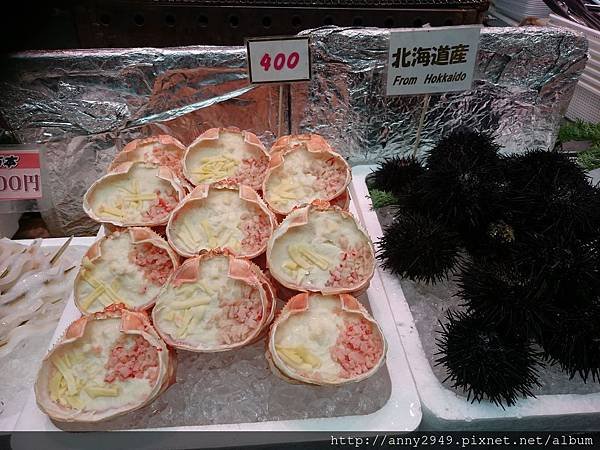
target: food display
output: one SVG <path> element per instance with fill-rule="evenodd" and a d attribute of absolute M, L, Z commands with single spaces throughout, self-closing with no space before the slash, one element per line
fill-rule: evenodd
<path fill-rule="evenodd" d="M 294 208 L 308 204 L 315 200 L 330 201 L 343 194 L 351 180 L 350 168 L 342 156 L 335 152 L 331 148 L 322 138 L 315 140 L 319 145 L 313 143 L 297 142 L 290 137 L 288 144 L 280 143 L 279 150 L 272 151 L 268 169 L 263 185 L 264 199 L 272 210 L 278 214 L 283 215 L 289 214 Z"/>
<path fill-rule="evenodd" d="M 203 251 L 219 248 L 229 248 L 236 256 L 252 258 L 264 252 L 269 238 L 276 225 L 276 219 L 257 193 L 248 186 L 230 187 L 223 187 L 200 185 L 193 190 L 173 212 L 166 229 L 169 243 L 182 256 L 191 257 Z"/>
<path fill-rule="evenodd" d="M 299 145 L 305 145 L 317 152 L 326 149 L 329 151 L 334 151 L 330 144 L 321 135 L 315 134 L 298 134 L 296 135 L 287 135 L 279 137 L 272 146 L 270 150 L 271 154 L 287 150 L 291 147 Z"/>
<path fill-rule="evenodd" d="M 271 328 L 268 343 L 267 358 L 273 371 L 278 375 L 290 380 L 319 385 L 334 385 L 359 381 L 373 374 L 384 362 L 386 343 L 381 329 L 364 308 L 355 298 L 347 294 L 329 295 L 302 293 L 293 297 L 285 306 Z"/>
<path fill-rule="evenodd" d="M 579 430 L 600 429 L 600 168 L 600 124 L 575 121 L 574 108 L 596 49 L 581 23 L 577 33 L 557 27 L 489 27 L 498 16 L 488 0 L 407 0 L 397 7 L 414 13 L 387 17 L 385 2 L 295 2 L 294 11 L 246 7 L 253 2 L 205 2 L 199 13 L 194 2 L 128 2 L 96 11 L 91 20 L 99 27 L 83 43 L 93 50 L 25 51 L 18 39 L 4 75 L 0 159 L 0 232 L 18 241 L 0 240 L 0 434 L 14 432 L 15 443 L 30 441 L 16 430 L 56 431 L 59 442 L 74 436 L 132 431 L 158 448 L 178 446 L 171 436 L 143 431 L 215 431 L 232 446 L 269 444 L 271 436 L 234 437 L 237 431 L 333 430 L 329 445 L 402 446 L 405 433 L 430 429 L 474 431 L 481 430 L 557 429 L 556 424 L 570 424 Z M 163 40 L 185 32 L 215 38 L 191 47 L 170 47 Z M 600 0 L 544 0 L 557 3 L 600 11 Z M 439 30 L 406 28 L 412 22 L 429 22 L 417 9 L 446 26 Z M 360 17 L 367 8 L 381 19 L 362 28 Z M 297 36 L 262 36 L 287 24 Z M 243 25 L 258 32 L 239 47 Z M 229 44 L 213 31 L 221 25 Z M 342 436 L 348 433 L 369 436 L 359 440 Z M 148 47 L 125 48 L 138 40 Z M 345 27 L 318 27 L 325 22 Z"/>
<path fill-rule="evenodd" d="M 106 174 L 88 188 L 83 205 L 87 215 L 104 224 L 104 234 L 86 251 L 74 282 L 73 300 L 83 317 L 72 323 L 44 360 L 34 387 L 39 408 L 57 422 L 96 422 L 115 417 L 148 404 L 175 381 L 174 351 L 199 353 L 242 352 L 261 339 L 266 339 L 266 358 L 274 374 L 291 383 L 339 385 L 363 380 L 375 373 L 385 360 L 386 342 L 379 327 L 359 301 L 347 293 L 357 293 L 366 288 L 375 270 L 372 243 L 347 210 L 350 198 L 347 187 L 350 175 L 346 162 L 318 135 L 288 136 L 279 140 L 270 155 L 254 134 L 234 128 L 210 129 L 193 142 L 185 153 L 183 171 L 187 179 L 197 185 L 186 195 L 182 178 L 178 175 L 182 147 L 178 141 L 162 136 L 133 141 L 118 155 Z M 260 195 L 282 198 L 283 191 L 299 194 L 283 206 L 270 208 Z M 278 298 L 291 298 L 275 320 Z M 8 270 L 0 283 L 13 283 L 12 269 Z M 287 177 L 285 190 L 279 185 L 282 177 Z M 163 229 L 166 239 L 157 233 Z"/>
<path fill-rule="evenodd" d="M 157 165 L 169 167 L 177 177 L 181 181 L 185 180 L 183 173 L 182 161 L 187 148 L 180 141 L 169 135 L 158 135 L 150 137 L 131 141 L 117 154 L 111 163 L 108 170 L 112 171 L 120 165 L 129 162 L 145 162 Z"/>
<path fill-rule="evenodd" d="M 36 240 L 29 246 L 19 244 L 4 238 L 0 242 L 0 357 L 7 355 L 17 348 L 21 342 L 35 334 L 44 333 L 55 327 L 64 306 L 64 299 L 71 287 L 78 263 L 74 259 L 63 255 L 66 245 L 51 253 L 41 246 L 42 240 Z"/>
<path fill-rule="evenodd" d="M 367 286 L 374 273 L 375 263 L 374 251 L 370 240 L 351 214 L 336 207 L 332 207 L 326 202 L 315 202 L 311 205 L 295 210 L 284 219 L 269 241 L 267 249 L 267 261 L 271 275 L 280 283 L 287 288 L 300 291 L 320 292 L 324 294 L 350 293 L 359 291 Z"/>
<path fill-rule="evenodd" d="M 156 226 L 166 224 L 171 212 L 185 195 L 185 191 L 178 182 L 174 174 L 168 167 L 139 162 L 121 164 L 109 173 L 93 183 L 84 196 L 83 207 L 86 213 L 93 219 L 100 222 L 107 222 L 113 225 L 122 227 L 129 226 Z"/>
<path fill-rule="evenodd" d="M 174 381 L 175 360 L 174 355 L 157 335 L 145 313 L 129 311 L 121 305 L 113 305 L 104 311 L 83 317 L 70 325 L 61 341 L 44 358 L 35 386 L 36 399 L 40 408 L 53 419 L 64 422 L 96 422 L 117 416 L 142 407 L 154 399 Z"/>
<path fill-rule="evenodd" d="M 187 149 L 184 159 L 184 171 L 188 180 L 195 185 L 222 182 L 226 184 L 239 184 L 248 186 L 258 191 L 262 188 L 262 184 L 268 164 L 269 156 L 260 140 L 252 133 L 231 127 L 229 128 L 212 128 L 200 135 Z"/>
<path fill-rule="evenodd" d="M 146 309 L 152 306 L 159 291 L 179 264 L 179 257 L 170 247 L 167 242 L 151 230 L 147 228 L 133 227 L 114 232 L 95 242 L 89 249 L 83 259 L 81 268 L 74 285 L 74 300 L 77 307 L 82 313 L 87 314 L 101 311 L 110 304 L 123 303 L 130 309 L 139 310 Z"/>
<path fill-rule="evenodd" d="M 236 258 L 227 251 L 212 251 L 195 258 L 188 259 L 175 273 L 173 277 L 160 293 L 152 315 L 157 330 L 167 343 L 178 349 L 201 352 L 213 352 L 230 350 L 241 347 L 255 340 L 269 324 L 274 314 L 274 304 L 271 291 L 264 287 L 268 283 L 257 267 L 247 260 Z"/>

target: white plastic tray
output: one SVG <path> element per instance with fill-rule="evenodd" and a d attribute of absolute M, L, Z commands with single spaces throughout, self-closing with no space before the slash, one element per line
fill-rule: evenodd
<path fill-rule="evenodd" d="M 22 398 L 22 405 L 15 404 L 16 408 L 16 412 L 7 416 L 6 410 L 0 416 L 0 434 L 9 432 L 14 429 L 20 415 L 20 413 L 25 404 L 25 398 Z M 67 238 L 46 238 L 42 240 L 41 247 L 54 247 L 58 248 L 63 245 Z M 71 247 L 76 246 L 89 247 L 93 242 L 95 238 L 75 238 L 71 244 Z M 25 240 L 15 240 L 15 242 L 24 245 L 30 245 L 34 241 L 30 239 Z"/>
<path fill-rule="evenodd" d="M 503 409 L 488 402 L 472 403 L 443 386 L 435 375 L 422 347 L 421 339 L 434 339 L 433 335 L 421 337 L 418 333 L 410 310 L 397 277 L 379 268 L 381 278 L 391 306 L 393 315 L 417 386 L 423 411 L 423 420 L 420 428 L 426 430 L 544 430 L 596 430 L 600 429 L 600 393 L 581 395 L 544 395 L 519 401 L 517 405 Z M 353 169 L 353 186 L 352 197 L 355 201 L 361 217 L 373 241 L 377 241 L 383 234 L 376 212 L 372 210 L 365 179 L 375 166 L 358 166 Z"/>
<path fill-rule="evenodd" d="M 188 426 L 159 428 L 166 431 L 350 431 L 384 431 L 407 432 L 415 430 L 418 426 L 422 417 L 420 402 L 392 316 L 391 310 L 380 277 L 376 272 L 367 293 L 373 315 L 379 323 L 388 342 L 388 350 L 386 364 L 392 383 L 391 394 L 386 404 L 379 410 L 369 415 L 278 421 L 270 421 L 251 423 L 221 424 L 202 426 Z M 49 431 L 58 429 L 48 417 L 40 411 L 36 403 L 33 388 L 16 425 L 16 430 L 30 430 Z M 80 317 L 71 296 L 61 318 L 49 347 L 53 346 L 70 323 Z M 281 439 L 283 435 L 275 435 L 271 437 L 261 433 L 261 439 Z M 218 446 L 213 441 L 210 446 Z M 86 241 L 87 245 L 91 245 L 91 241 Z M 75 238 L 74 244 L 79 243 Z"/>

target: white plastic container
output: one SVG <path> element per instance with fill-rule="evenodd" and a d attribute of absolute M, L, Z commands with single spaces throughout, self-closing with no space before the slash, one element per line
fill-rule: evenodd
<path fill-rule="evenodd" d="M 157 428 L 166 431 L 294 431 L 298 432 L 313 431 L 374 431 L 408 432 L 417 429 L 422 417 L 420 404 L 414 383 L 392 315 L 379 275 L 376 273 L 367 292 L 371 310 L 373 315 L 380 325 L 388 343 L 386 365 L 392 383 L 391 394 L 384 406 L 372 414 L 364 415 L 294 420 L 188 426 Z M 47 416 L 40 411 L 36 403 L 32 388 L 15 428 L 17 430 L 27 430 L 54 431 L 59 429 Z M 70 323 L 81 316 L 70 296 L 49 348 L 54 345 Z M 272 442 L 285 438 L 285 435 L 260 434 L 250 438 L 253 444 Z M 195 442 L 195 446 L 201 445 L 216 446 L 216 442 L 204 443 Z M 224 437 L 220 445 L 228 439 Z"/>
<path fill-rule="evenodd" d="M 423 349 L 422 339 L 434 339 L 434 336 L 420 336 L 418 332 L 398 278 L 379 268 L 381 279 L 389 301 L 399 334 L 400 334 L 421 401 L 423 412 L 422 430 L 560 430 L 600 430 L 600 392 L 582 395 L 541 395 L 537 397 L 521 400 L 514 406 L 503 409 L 489 402 L 471 403 L 463 397 L 445 387 L 435 375 Z M 352 197 L 355 201 L 362 221 L 374 242 L 380 239 L 383 233 L 375 211 L 373 211 L 364 178 L 373 170 L 375 166 L 358 166 L 353 169 Z"/>

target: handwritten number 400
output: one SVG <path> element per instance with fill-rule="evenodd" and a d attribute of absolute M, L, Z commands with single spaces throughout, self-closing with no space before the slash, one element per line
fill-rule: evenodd
<path fill-rule="evenodd" d="M 294 69 L 297 65 L 299 61 L 299 56 L 298 52 L 292 52 L 287 58 L 286 62 L 286 56 L 282 53 L 278 53 L 275 57 L 273 61 L 273 68 L 276 70 L 281 70 L 286 64 L 288 69 Z M 271 58 L 269 54 L 265 53 L 261 59 L 260 64 L 266 72 L 270 69 L 271 65 Z"/>

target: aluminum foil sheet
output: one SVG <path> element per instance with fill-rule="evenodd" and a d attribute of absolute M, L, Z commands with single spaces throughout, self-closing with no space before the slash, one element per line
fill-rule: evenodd
<path fill-rule="evenodd" d="M 125 50 L 113 49 L 21 53 L 10 58 L 0 74 L 0 127 L 12 131 L 22 143 L 42 143 L 46 149 L 54 209 L 41 212 L 53 235 L 92 234 L 97 227 L 81 210 L 82 197 L 88 186 L 103 173 L 116 152 L 132 139 L 160 133 L 171 134 L 187 144 L 209 127 L 233 125 L 253 131 L 268 145 L 274 140 L 278 126 L 279 87 L 272 85 L 248 86 L 244 48 L 196 46 L 163 50 L 146 48 Z M 560 120 L 571 96 L 577 78 L 585 64 L 587 43 L 583 37 L 559 29 L 521 28 L 483 29 L 474 88 L 468 92 L 433 96 L 423 130 L 421 152 L 430 147 L 440 135 L 460 124 L 494 132 L 508 151 L 521 151 L 527 148 L 553 146 Z M 311 82 L 292 85 L 289 98 L 284 100 L 284 132 L 313 131 L 325 135 L 352 164 L 370 163 L 392 154 L 412 151 L 422 98 L 418 96 L 384 98 L 384 63 L 387 52 L 388 30 L 328 27 L 306 32 L 312 36 L 313 58 L 313 78 Z"/>
<path fill-rule="evenodd" d="M 22 143 L 41 143 L 45 147 L 54 208 L 41 212 L 53 235 L 78 235 L 93 234 L 98 226 L 84 214 L 81 206 L 83 195 L 91 183 L 102 175 L 115 154 L 130 140 L 160 133 L 171 134 L 186 144 L 210 127 L 235 125 L 256 132 L 266 145 L 272 142 L 277 132 L 278 120 L 279 90 L 275 85 L 249 86 L 247 82 L 245 49 L 238 47 L 211 47 L 204 46 L 160 50 L 147 48 L 126 50 L 117 49 L 21 53 L 10 58 L 0 75 L 0 111 L 4 124 Z"/>
<path fill-rule="evenodd" d="M 511 28 L 482 28 L 473 87 L 471 91 L 432 95 L 420 141 L 419 154 L 423 155 L 445 133 L 460 125 L 492 133 L 507 153 L 524 151 L 531 148 L 550 148 L 554 145 L 560 123 L 573 93 L 574 87 L 587 59 L 587 42 L 584 37 L 563 29 L 533 27 Z M 385 62 L 388 50 L 389 30 L 327 27 L 312 31 L 313 77 L 310 83 L 293 85 L 291 92 L 293 132 L 315 132 L 327 136 L 336 148 L 346 156 L 351 164 L 372 163 L 394 154 L 412 154 L 424 96 L 385 97 Z"/>

